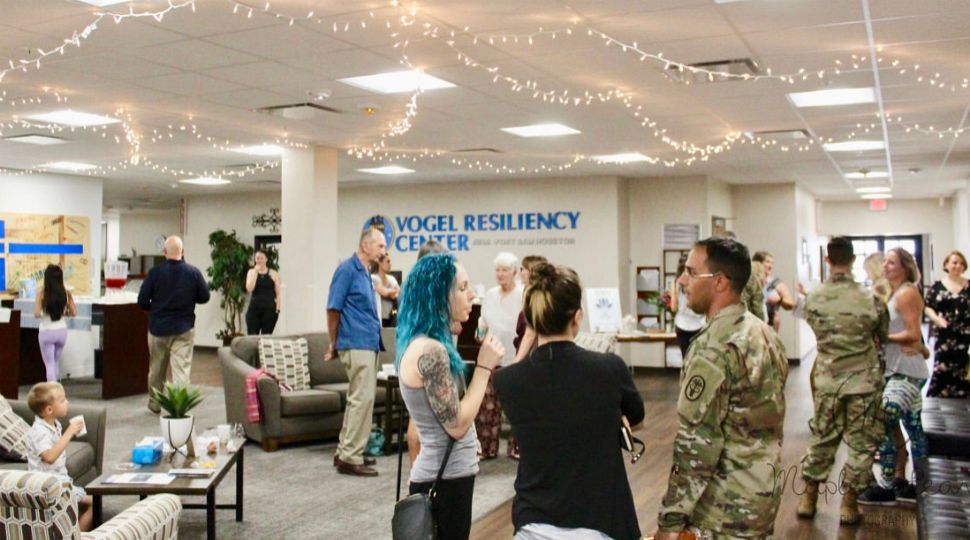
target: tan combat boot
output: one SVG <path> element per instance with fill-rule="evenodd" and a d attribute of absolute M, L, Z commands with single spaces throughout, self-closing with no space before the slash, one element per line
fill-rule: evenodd
<path fill-rule="evenodd" d="M 816 513 L 817 500 L 818 496 L 818 482 L 811 480 L 805 480 L 805 492 L 800 497 L 796 512 L 798 517 L 810 519 L 814 517 Z"/>
<path fill-rule="evenodd" d="M 857 493 L 855 489 L 851 488 L 846 488 L 842 498 L 840 509 L 840 523 L 846 525 L 854 525 L 859 523 L 861 518 L 857 503 Z"/>

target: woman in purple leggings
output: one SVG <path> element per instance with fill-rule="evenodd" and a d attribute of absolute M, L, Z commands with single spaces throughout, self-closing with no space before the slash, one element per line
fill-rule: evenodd
<path fill-rule="evenodd" d="M 37 294 L 34 312 L 34 316 L 40 319 L 38 339 L 46 371 L 47 382 L 57 382 L 59 378 L 58 373 L 58 363 L 67 338 L 68 331 L 65 316 L 75 316 L 77 311 L 72 295 L 65 289 L 62 270 L 59 266 L 51 264 L 44 271 L 44 286 Z"/>

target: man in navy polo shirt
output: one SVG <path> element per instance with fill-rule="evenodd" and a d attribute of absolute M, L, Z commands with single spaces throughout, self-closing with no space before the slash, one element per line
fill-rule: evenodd
<path fill-rule="evenodd" d="M 386 254 L 386 238 L 378 228 L 370 227 L 361 234 L 358 250 L 337 267 L 331 283 L 327 308 L 327 316 L 330 345 L 325 357 L 328 361 L 338 357 L 346 369 L 349 380 L 346 408 L 337 450 L 333 461 L 339 473 L 360 476 L 377 476 L 378 472 L 372 467 L 376 462 L 371 458 L 364 458 L 363 453 L 371 430 L 378 366 L 378 352 L 383 349 L 381 341 L 381 322 L 377 314 L 374 289 L 368 268 Z"/>
<path fill-rule="evenodd" d="M 138 305 L 149 313 L 149 348 L 151 357 L 148 381 L 149 389 L 162 390 L 170 366 L 172 383 L 189 385 L 194 342 L 195 305 L 209 302 L 210 294 L 207 283 L 199 269 L 185 262 L 183 258 L 183 244 L 180 237 L 172 235 L 166 239 L 164 247 L 165 262 L 150 269 L 139 291 Z M 148 407 L 154 413 L 159 413 L 159 405 L 149 398 Z"/>

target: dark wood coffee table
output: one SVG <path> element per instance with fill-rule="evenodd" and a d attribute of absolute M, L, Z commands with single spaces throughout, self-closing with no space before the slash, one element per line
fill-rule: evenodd
<path fill-rule="evenodd" d="M 144 466 L 134 471 L 112 471 L 104 473 L 84 488 L 93 499 L 94 525 L 99 525 L 102 521 L 102 497 L 109 495 L 138 495 L 141 500 L 151 495 L 167 493 L 182 496 L 205 496 L 206 504 L 183 504 L 184 509 L 206 509 L 207 540 L 215 540 L 216 535 L 215 509 L 235 509 L 235 520 L 240 523 L 243 519 L 244 469 L 244 439 L 235 441 L 240 446 L 235 453 L 227 453 L 223 444 L 220 448 L 219 453 L 213 456 L 216 463 L 213 474 L 205 478 L 188 478 L 180 477 L 165 485 L 121 484 L 107 484 L 103 481 L 112 475 L 127 472 L 150 473 L 163 473 L 172 469 L 191 468 L 194 458 L 188 458 L 176 453 L 164 455 L 159 463 L 153 466 Z M 234 466 L 236 471 L 236 499 L 234 504 L 216 504 L 216 489 L 223 479 Z"/>

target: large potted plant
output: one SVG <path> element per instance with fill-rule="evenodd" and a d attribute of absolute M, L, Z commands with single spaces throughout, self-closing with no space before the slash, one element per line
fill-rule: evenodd
<path fill-rule="evenodd" d="M 151 393 L 152 400 L 156 402 L 164 413 L 160 417 L 160 426 L 163 437 L 173 449 L 177 449 L 189 442 L 194 426 L 194 418 L 188 413 L 203 400 L 202 392 L 198 389 L 178 384 L 166 383 L 162 391 L 152 388 Z"/>
<path fill-rule="evenodd" d="M 243 310 L 246 300 L 245 278 L 250 267 L 253 254 L 253 248 L 240 240 L 235 230 L 228 232 L 220 229 L 211 233 L 209 237 L 212 264 L 207 270 L 207 274 L 210 278 L 209 289 L 217 291 L 221 294 L 220 306 L 223 310 L 225 327 L 215 335 L 227 346 L 234 337 L 241 335 Z"/>

